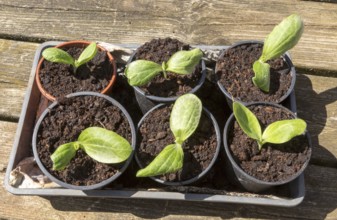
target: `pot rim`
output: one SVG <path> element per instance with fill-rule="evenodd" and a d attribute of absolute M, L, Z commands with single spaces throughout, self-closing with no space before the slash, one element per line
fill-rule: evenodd
<path fill-rule="evenodd" d="M 108 84 L 100 93 L 105 94 L 109 93 L 111 90 L 116 80 L 117 74 L 117 69 L 115 60 L 108 50 L 97 44 L 97 48 L 98 47 L 100 51 L 104 51 L 106 52 L 109 59 L 109 61 L 113 68 L 112 71 L 112 76 Z M 42 51 L 41 53 L 41 57 L 36 68 L 35 80 L 37 84 L 37 86 L 41 94 L 51 101 L 55 101 L 57 99 L 53 95 L 46 91 L 43 86 L 40 79 L 40 71 L 42 64 L 45 59 L 42 56 Z M 74 45 L 88 45 L 92 42 L 88 41 L 80 40 L 76 40 L 74 41 L 70 41 L 61 43 L 53 47 L 57 48 L 70 47 Z"/>
<path fill-rule="evenodd" d="M 290 69 L 289 71 L 292 77 L 290 86 L 285 94 L 280 98 L 278 102 L 272 102 L 277 104 L 282 102 L 287 98 L 289 97 L 291 93 L 294 89 L 296 81 L 296 72 L 289 53 L 287 52 L 281 56 L 284 61 L 286 62 Z M 233 100 L 239 102 L 243 104 L 247 104 L 257 102 L 265 102 L 263 101 L 255 101 L 245 102 L 240 100 L 236 97 L 233 97 L 220 82 L 219 77 L 215 76 L 217 77 L 217 85 L 228 100 Z M 221 51 L 221 53 L 218 58 L 218 60 L 224 56 L 225 52 L 232 48 L 245 44 L 262 44 L 263 46 L 264 41 L 254 40 L 243 40 L 245 41 L 240 41 L 235 43 L 231 46 Z M 217 73 L 218 69 L 218 62 L 216 62 L 215 70 L 215 74 Z"/>
<path fill-rule="evenodd" d="M 250 175 L 243 170 L 235 161 L 229 148 L 227 140 L 228 138 L 228 133 L 235 120 L 234 113 L 232 113 L 228 119 L 225 125 L 225 127 L 223 133 L 223 141 L 226 154 L 232 165 L 234 169 L 235 169 L 241 173 L 244 177 L 258 184 L 268 186 L 273 186 L 282 185 L 292 181 L 302 174 L 308 165 L 311 158 L 312 152 L 312 144 L 309 132 L 306 130 L 304 135 L 305 135 L 308 141 L 308 145 L 310 150 L 309 154 L 309 158 L 302 166 L 300 170 L 289 178 L 285 180 L 273 182 L 264 181 L 256 178 L 256 177 Z M 274 107 L 283 109 L 290 113 L 291 113 L 294 118 L 297 118 L 296 114 L 285 107 L 279 104 L 266 102 L 253 102 L 248 104 L 244 106 L 263 105 L 272 106 Z"/>
<path fill-rule="evenodd" d="M 34 128 L 32 143 L 33 153 L 36 162 L 43 173 L 52 181 L 66 188 L 72 189 L 83 190 L 88 190 L 97 189 L 102 187 L 112 182 L 120 176 L 127 168 L 131 162 L 134 154 L 136 142 L 136 130 L 133 122 L 130 115 L 122 105 L 114 99 L 106 95 L 100 93 L 94 92 L 78 92 L 72 93 L 67 95 L 66 98 L 81 96 L 96 96 L 101 97 L 109 101 L 113 105 L 119 108 L 127 119 L 130 126 L 132 139 L 131 142 L 132 151 L 128 159 L 122 163 L 125 163 L 120 170 L 116 174 L 105 180 L 96 184 L 85 186 L 76 186 L 62 181 L 53 176 L 45 167 L 42 163 L 39 157 L 36 144 L 37 140 L 37 134 L 39 130 L 41 123 L 50 110 L 51 109 L 58 105 L 58 101 L 55 101 L 43 111 Z"/>
<path fill-rule="evenodd" d="M 172 186 L 178 186 L 187 185 L 193 183 L 197 181 L 206 175 L 211 169 L 215 163 L 218 157 L 220 151 L 221 145 L 221 139 L 220 130 L 217 122 L 215 118 L 210 111 L 203 107 L 203 110 L 210 119 L 215 130 L 217 142 L 216 150 L 212 159 L 208 167 L 196 176 L 192 178 L 187 180 L 174 182 L 166 181 L 165 181 L 153 176 L 149 177 L 150 178 L 155 181 L 162 184 Z M 141 119 L 138 123 L 137 130 L 139 132 L 140 127 L 147 116 L 153 112 L 155 110 L 164 106 L 169 105 L 169 104 L 162 103 L 155 106 L 146 113 Z M 135 158 L 138 165 L 141 169 L 145 167 L 143 165 L 142 163 L 139 158 L 138 158 L 136 149 L 138 149 L 138 145 L 140 144 L 135 145 L 137 146 L 135 150 Z"/>

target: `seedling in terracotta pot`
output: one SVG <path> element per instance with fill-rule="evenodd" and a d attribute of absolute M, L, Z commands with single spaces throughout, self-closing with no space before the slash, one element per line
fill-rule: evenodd
<path fill-rule="evenodd" d="M 175 103 L 171 112 L 170 121 L 170 128 L 175 138 L 175 143 L 169 145 L 164 148 L 154 159 L 148 166 L 138 171 L 136 175 L 138 177 L 144 177 L 155 176 L 168 173 L 175 172 L 179 170 L 183 167 L 183 160 L 184 156 L 183 147 L 184 142 L 192 135 L 198 126 L 200 120 L 202 109 L 202 104 L 198 97 L 192 94 L 187 94 L 178 98 Z"/>
<path fill-rule="evenodd" d="M 64 144 L 58 147 L 55 152 L 51 156 L 53 163 L 53 170 L 62 170 L 69 164 L 71 160 L 76 154 L 77 150 L 81 149 L 85 151 L 90 157 L 99 162 L 104 163 L 114 164 L 122 162 L 126 160 L 130 155 L 132 151 L 131 145 L 128 142 L 128 141 L 116 133 L 112 131 L 103 128 L 97 127 L 89 127 L 82 131 L 79 136 L 77 141 Z"/>
<path fill-rule="evenodd" d="M 95 56 L 98 50 L 97 46 L 95 42 L 93 42 L 85 48 L 77 60 L 75 59 L 69 54 L 65 51 L 61 49 L 57 48 L 48 48 L 43 51 L 42 56 L 47 60 L 51 62 L 67 64 L 69 64 L 73 66 L 74 73 L 76 73 L 77 68 L 93 59 Z"/>
<path fill-rule="evenodd" d="M 165 78 L 167 78 L 167 72 L 172 72 L 178 74 L 184 75 L 192 73 L 196 66 L 200 61 L 203 55 L 202 51 L 197 48 L 189 51 L 179 51 L 173 54 L 167 62 L 164 62 L 160 65 L 154 62 L 145 60 L 137 60 L 130 63 L 125 70 L 125 74 L 127 78 L 130 85 L 133 86 L 141 86 L 146 84 L 152 80 L 156 76 L 162 72 Z"/>
<path fill-rule="evenodd" d="M 279 24 L 274 28 L 272 32 L 268 35 L 264 42 L 262 54 L 258 60 L 254 62 L 253 66 L 253 70 L 255 75 L 252 79 L 254 85 L 258 87 L 265 92 L 269 92 L 270 84 L 270 66 L 267 61 L 278 57 L 286 52 L 296 45 L 301 37 L 304 28 L 303 23 L 299 15 L 293 14 L 286 18 Z"/>
<path fill-rule="evenodd" d="M 246 134 L 251 138 L 257 141 L 259 149 L 260 151 L 265 143 L 281 144 L 287 142 L 296 136 L 300 135 L 304 133 L 306 129 L 306 122 L 301 119 L 296 119 L 282 120 L 274 122 L 268 125 L 262 133 L 262 130 L 260 124 L 254 113 L 250 111 L 247 107 L 238 102 L 233 102 L 233 112 L 236 119 L 241 128 L 244 132 Z"/>

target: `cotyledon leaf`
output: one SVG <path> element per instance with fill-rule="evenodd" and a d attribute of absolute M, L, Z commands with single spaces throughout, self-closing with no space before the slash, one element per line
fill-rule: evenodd
<path fill-rule="evenodd" d="M 116 133 L 112 131 L 103 128 L 97 127 L 89 127 L 81 132 L 80 137 L 79 135 L 78 141 L 80 145 L 88 155 L 99 162 L 104 163 L 119 163 L 124 161 L 129 157 L 132 152 L 132 148 L 127 140 Z"/>
<path fill-rule="evenodd" d="M 184 154 L 181 145 L 177 144 L 172 144 L 167 146 L 155 157 L 155 158 L 148 166 L 138 171 L 136 175 L 138 177 L 143 177 L 156 176 L 167 173 L 175 172 L 182 168 L 183 164 L 183 160 Z"/>

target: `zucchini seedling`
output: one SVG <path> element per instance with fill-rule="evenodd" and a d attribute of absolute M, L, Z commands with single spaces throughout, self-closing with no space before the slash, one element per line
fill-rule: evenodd
<path fill-rule="evenodd" d="M 175 172 L 179 170 L 183 167 L 183 162 L 184 154 L 182 145 L 194 132 L 198 126 L 200 119 L 202 111 L 202 104 L 199 98 L 192 94 L 185 94 L 177 99 L 175 103 L 171 112 L 170 121 L 170 128 L 173 134 L 175 139 L 175 143 L 169 145 L 164 148 L 154 159 L 148 166 L 138 171 L 136 175 L 138 177 L 144 177 L 155 176 L 168 173 Z"/>
<path fill-rule="evenodd" d="M 274 27 L 273 31 L 267 36 L 264 42 L 262 54 L 258 60 L 254 62 L 253 66 L 253 70 L 255 75 L 252 79 L 254 85 L 258 87 L 265 92 L 269 92 L 270 86 L 270 65 L 266 62 L 272 59 L 277 58 L 295 46 L 298 42 L 303 32 L 304 26 L 300 16 L 296 14 L 293 14 L 288 17 L 284 19 L 281 23 Z"/>
<path fill-rule="evenodd" d="M 88 62 L 94 58 L 98 50 L 97 46 L 95 42 L 93 42 L 87 46 L 80 55 L 78 59 L 77 60 L 73 58 L 70 54 L 63 50 L 58 48 L 52 47 L 54 48 L 48 48 L 43 51 L 42 56 L 47 60 L 51 62 L 67 64 L 70 64 L 73 68 L 74 73 L 76 73 L 76 70 L 82 65 Z"/>
<path fill-rule="evenodd" d="M 132 86 L 142 86 L 146 84 L 152 80 L 156 76 L 162 72 L 165 78 L 167 78 L 167 72 L 172 72 L 178 74 L 184 75 L 192 73 L 196 66 L 200 61 L 203 55 L 202 51 L 197 48 L 189 51 L 179 51 L 173 54 L 167 62 L 164 62 L 160 65 L 152 61 L 144 60 L 137 60 L 132 62 L 126 67 L 125 74 L 128 80 L 128 83 Z"/>
<path fill-rule="evenodd" d="M 294 137 L 300 135 L 304 133 L 306 129 L 306 122 L 301 119 L 294 119 L 282 120 L 271 123 L 266 128 L 262 133 L 260 124 L 254 113 L 250 111 L 247 107 L 238 102 L 233 102 L 233 112 L 237 122 L 241 128 L 244 132 L 246 134 L 251 138 L 257 141 L 259 149 L 260 151 L 265 143 L 279 144 L 284 143 L 290 140 Z"/>
<path fill-rule="evenodd" d="M 116 133 L 112 131 L 103 128 L 97 127 L 89 127 L 82 131 L 78 138 L 78 140 L 74 142 L 70 142 L 59 146 L 56 150 L 51 156 L 53 164 L 52 170 L 63 170 L 70 162 L 73 157 L 75 157 L 77 150 L 81 149 L 92 158 L 97 161 L 103 163 L 116 164 L 125 161 L 130 155 L 132 151 L 132 148 L 128 141 Z"/>

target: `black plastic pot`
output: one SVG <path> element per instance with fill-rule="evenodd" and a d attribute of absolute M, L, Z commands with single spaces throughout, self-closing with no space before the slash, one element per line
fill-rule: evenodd
<path fill-rule="evenodd" d="M 240 184 L 247 190 L 251 192 L 259 192 L 264 191 L 271 188 L 275 186 L 279 186 L 290 182 L 300 176 L 304 171 L 309 163 L 309 159 L 305 162 L 300 170 L 294 175 L 287 179 L 283 181 L 273 182 L 269 182 L 260 180 L 246 173 L 235 161 L 232 155 L 230 148 L 228 145 L 228 137 L 230 129 L 232 128 L 235 121 L 234 113 L 232 113 L 227 122 L 224 129 L 223 140 L 225 150 L 226 154 L 226 157 L 230 163 L 231 167 L 231 171 L 229 168 L 227 171 L 232 176 L 232 170 L 236 179 L 235 182 Z M 254 102 L 256 103 L 251 103 L 245 106 L 260 105 L 267 105 L 283 109 L 287 111 L 292 114 L 293 118 L 296 118 L 296 115 L 288 109 L 278 104 L 262 102 Z M 309 158 L 311 157 L 312 145 L 309 133 L 308 134 L 307 130 L 305 134 L 308 141 L 310 152 Z"/>
<path fill-rule="evenodd" d="M 178 97 L 179 96 L 169 97 L 162 97 L 150 95 L 145 94 L 145 93 L 142 89 L 137 86 L 133 86 L 135 92 L 135 96 L 141 110 L 144 115 L 147 112 L 152 108 L 158 104 L 165 103 L 171 103 L 175 101 Z M 201 65 L 201 72 L 202 74 L 200 79 L 198 83 L 189 93 L 196 93 L 200 88 L 203 84 L 205 80 L 207 72 L 206 67 L 204 60 L 201 60 L 199 65 Z M 131 56 L 127 64 L 127 65 L 133 61 L 134 61 L 134 57 L 136 53 L 136 50 Z"/>
<path fill-rule="evenodd" d="M 295 68 L 288 53 L 285 53 L 282 57 L 290 68 L 290 73 L 292 77 L 291 85 L 290 86 L 288 90 L 280 99 L 277 103 L 282 103 L 286 98 L 290 96 L 294 89 L 296 78 L 296 73 Z M 225 96 L 228 104 L 229 105 L 231 109 L 232 107 L 233 100 L 241 103 L 245 105 L 249 103 L 247 102 L 242 101 L 236 97 L 233 97 L 220 82 L 219 78 L 217 81 L 218 86 Z M 252 41 L 241 41 L 234 44 L 226 49 L 222 51 L 218 59 L 221 59 L 224 55 L 226 51 L 232 48 L 234 48 L 241 45 L 248 44 L 264 44 L 262 43 L 264 42 L 260 41 L 250 40 Z M 218 63 L 216 63 L 215 72 L 216 74 L 218 70 Z M 249 102 L 250 103 L 252 103 L 253 102 Z M 258 100 L 261 101 L 263 100 Z"/>
<path fill-rule="evenodd" d="M 123 165 L 119 171 L 113 176 L 99 183 L 91 185 L 85 186 L 78 186 L 66 183 L 58 179 L 52 175 L 50 173 L 45 167 L 39 158 L 36 144 L 37 142 L 37 134 L 39 130 L 41 123 L 51 109 L 58 105 L 57 101 L 53 102 L 41 115 L 34 128 L 32 144 L 34 157 L 39 167 L 44 174 L 52 181 L 58 184 L 63 187 L 71 189 L 82 190 L 88 190 L 99 189 L 117 179 L 127 168 L 132 160 L 134 152 L 136 141 L 136 131 L 132 120 L 129 114 L 122 105 L 112 98 L 106 95 L 94 92 L 76 92 L 78 93 L 73 93 L 66 96 L 67 98 L 79 96 L 96 96 L 101 97 L 107 100 L 120 109 L 123 113 L 127 119 L 130 126 L 132 138 L 131 145 L 133 149 L 132 153 L 127 160 L 123 162 Z"/>
<path fill-rule="evenodd" d="M 209 171 L 210 171 L 218 157 L 220 150 L 221 143 L 220 130 L 218 126 L 217 122 L 213 115 L 204 107 L 203 108 L 203 112 L 210 118 L 215 129 L 217 142 L 216 150 L 213 158 L 209 166 L 198 175 L 190 179 L 178 182 L 176 182 L 164 181 L 156 177 L 149 177 L 153 180 L 163 185 L 176 186 L 186 185 L 198 182 L 204 178 Z M 165 105 L 166 104 L 158 104 L 147 112 L 138 123 L 138 134 L 139 132 L 140 127 L 147 116 L 153 111 Z M 144 165 L 137 155 L 137 150 L 134 151 L 136 151 L 135 156 L 136 161 L 138 165 L 141 169 L 145 167 Z M 139 143 L 137 141 L 137 145 L 136 150 L 138 146 L 139 148 Z M 139 133 L 137 136 L 139 137 Z"/>

